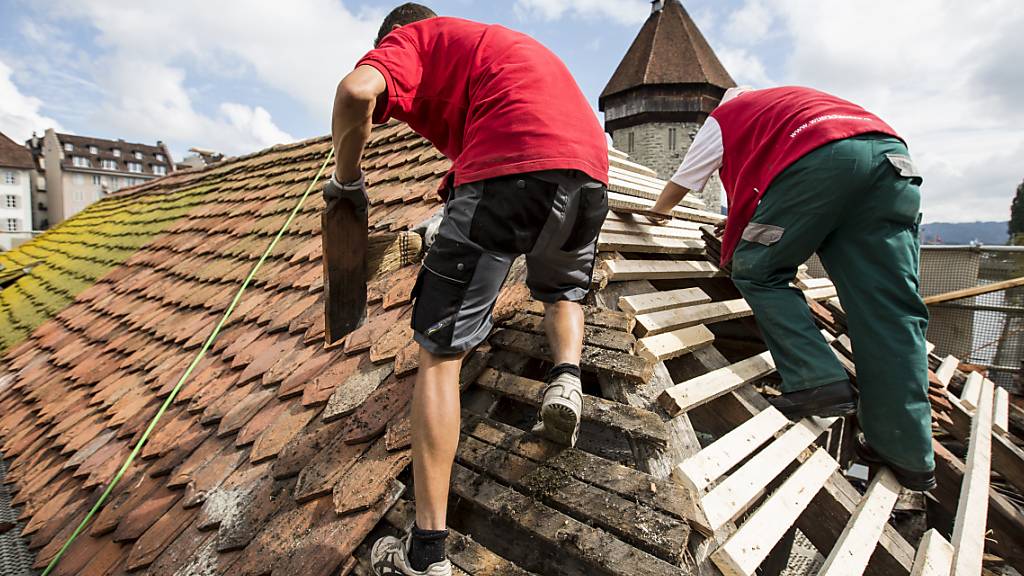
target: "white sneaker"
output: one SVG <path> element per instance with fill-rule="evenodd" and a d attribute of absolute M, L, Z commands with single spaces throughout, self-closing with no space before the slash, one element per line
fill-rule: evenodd
<path fill-rule="evenodd" d="M 582 387 L 580 378 L 568 372 L 563 372 L 549 383 L 545 389 L 543 404 L 540 413 L 540 422 L 534 427 L 533 432 L 563 445 L 574 446 L 577 441 L 583 403 Z"/>
<path fill-rule="evenodd" d="M 411 542 L 411 534 L 403 540 L 392 536 L 384 537 L 375 542 L 371 551 L 371 567 L 375 576 L 452 576 L 452 565 L 448 559 L 429 565 L 425 571 L 416 571 L 410 566 L 408 558 L 408 548 Z"/>

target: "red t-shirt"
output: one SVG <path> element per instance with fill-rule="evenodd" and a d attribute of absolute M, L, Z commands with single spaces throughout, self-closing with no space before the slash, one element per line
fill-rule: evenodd
<path fill-rule="evenodd" d="M 356 65 L 371 65 L 383 74 L 387 84 L 386 102 L 379 102 L 372 119 L 378 124 L 393 118 L 403 121 L 431 142 L 453 162 L 454 186 L 512 174 L 555 169 L 576 169 L 607 185 L 608 177 L 608 150 L 605 135 L 592 108 L 561 59 L 530 36 L 496 25 L 488 25 L 458 18 L 438 17 L 403 26 L 391 32 Z"/>

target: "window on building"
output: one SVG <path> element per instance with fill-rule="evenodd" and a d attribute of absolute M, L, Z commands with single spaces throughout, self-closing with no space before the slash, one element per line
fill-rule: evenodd
<path fill-rule="evenodd" d="M 17 209 L 19 206 L 18 197 L 14 195 L 4 195 L 4 207 L 11 209 Z"/>
<path fill-rule="evenodd" d="M 122 150 L 115 148 L 111 150 L 114 157 L 121 157 L 121 151 Z"/>
<path fill-rule="evenodd" d="M 17 184 L 18 180 L 17 177 L 17 173 L 13 171 L 4 171 L 4 184 L 13 185 Z"/>
<path fill-rule="evenodd" d="M 138 160 L 140 160 L 144 157 L 143 156 L 142 152 L 139 151 L 135 151 L 133 154 L 134 158 Z"/>
<path fill-rule="evenodd" d="M 668 133 L 668 147 L 670 151 L 676 150 L 677 146 L 677 128 L 669 128 Z"/>
<path fill-rule="evenodd" d="M 73 183 L 77 185 L 81 185 L 85 183 L 84 175 L 76 173 L 77 174 L 73 174 L 72 179 Z"/>
<path fill-rule="evenodd" d="M 127 165 L 129 172 L 136 173 L 142 173 L 142 164 L 135 162 L 128 162 Z"/>
<path fill-rule="evenodd" d="M 109 170 L 118 170 L 117 162 L 113 160 L 107 159 L 103 159 L 101 162 L 101 168 Z"/>
<path fill-rule="evenodd" d="M 7 231 L 11 232 L 15 232 L 20 230 L 20 223 L 19 219 L 15 218 L 6 218 L 6 227 Z"/>
<path fill-rule="evenodd" d="M 635 145 L 634 133 L 629 131 L 627 138 L 627 153 L 633 154 Z"/>
<path fill-rule="evenodd" d="M 98 150 L 96 146 L 89 146 L 89 153 L 94 155 L 98 153 Z"/>
<path fill-rule="evenodd" d="M 165 157 L 161 154 L 156 154 L 155 156 L 156 160 L 160 162 L 164 162 L 165 161 Z"/>
<path fill-rule="evenodd" d="M 84 167 L 86 168 L 91 167 L 91 163 L 89 159 L 84 157 L 75 156 L 72 160 L 73 166 L 78 167 Z"/>
<path fill-rule="evenodd" d="M 64 143 L 63 147 L 66 152 L 72 152 L 74 149 L 73 145 L 70 143 Z"/>
<path fill-rule="evenodd" d="M 101 177 L 98 175 L 93 175 L 92 177 L 92 181 L 93 185 L 97 186 L 101 185 Z"/>
<path fill-rule="evenodd" d="M 154 165 L 152 166 L 153 172 L 154 174 L 159 175 L 166 175 L 166 167 L 161 165 Z"/>

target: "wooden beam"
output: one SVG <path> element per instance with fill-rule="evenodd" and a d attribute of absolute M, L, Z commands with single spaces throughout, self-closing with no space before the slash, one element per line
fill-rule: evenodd
<path fill-rule="evenodd" d="M 888 468 L 883 468 L 874 478 L 859 506 L 819 572 L 819 576 L 857 576 L 862 575 L 876 546 L 901 491 L 901 485 Z"/>
<path fill-rule="evenodd" d="M 1005 435 L 1009 434 L 1009 393 L 1004 387 L 998 387 L 995 389 L 994 402 L 994 412 L 993 421 L 994 429 L 998 434 Z"/>
<path fill-rule="evenodd" d="M 659 291 L 643 294 L 619 297 L 618 306 L 622 311 L 636 315 L 674 308 L 710 303 L 712 299 L 702 289 L 694 287 L 667 291 Z"/>
<path fill-rule="evenodd" d="M 958 369 L 960 361 L 954 356 L 950 355 L 943 359 L 937 370 L 935 372 L 936 376 L 944 385 L 948 386 L 952 378 Z"/>
<path fill-rule="evenodd" d="M 678 238 L 680 239 L 699 240 L 703 239 L 702 233 L 694 227 L 693 229 L 667 226 L 663 226 L 651 224 L 645 225 L 635 221 L 607 219 L 602 226 L 601 232 L 623 233 L 638 234 L 653 237 Z"/>
<path fill-rule="evenodd" d="M 925 305 L 932 305 L 976 296 L 1021 286 L 1024 286 L 1024 277 L 1021 277 L 1013 279 L 986 285 L 954 291 L 928 297 L 924 299 Z"/>
<path fill-rule="evenodd" d="M 650 336 L 701 324 L 710 324 L 754 315 L 750 306 L 744 299 L 731 300 L 670 309 L 638 315 L 636 319 L 637 323 L 637 332 L 642 336 Z"/>
<path fill-rule="evenodd" d="M 961 487 L 958 510 L 951 542 L 955 549 L 953 561 L 953 576 L 981 575 L 984 552 L 990 476 L 991 450 L 991 439 L 994 389 L 991 382 L 984 380 L 978 404 L 972 423 L 966 467 L 966 475 Z"/>
<path fill-rule="evenodd" d="M 1024 450 L 1019 447 L 1007 436 L 997 434 L 992 436 L 991 446 L 992 452 L 991 464 L 993 469 L 1002 475 L 1005 481 L 1012 485 L 1024 494 Z M 960 441 L 965 443 L 969 442 L 972 419 L 970 411 L 955 397 L 949 395 L 948 402 L 952 409 L 947 412 L 949 420 L 939 420 L 940 425 Z"/>
<path fill-rule="evenodd" d="M 674 416 L 715 399 L 720 396 L 745 385 L 765 377 L 775 371 L 775 364 L 769 351 L 728 366 L 718 369 L 698 377 L 675 385 L 662 392 L 658 399 L 660 404 L 669 414 Z"/>
<path fill-rule="evenodd" d="M 665 221 L 655 225 L 642 215 L 625 212 L 618 212 L 610 211 L 606 218 L 605 223 L 612 222 L 616 222 L 629 223 L 650 226 L 655 226 L 659 228 L 672 228 L 682 230 L 696 231 L 701 232 L 701 227 L 706 224 L 698 223 L 676 218 Z M 703 232 L 701 236 L 703 239 Z"/>
<path fill-rule="evenodd" d="M 799 278 L 795 281 L 795 285 L 800 289 L 805 291 L 808 290 L 826 288 L 834 288 L 833 282 L 827 278 L 818 278 L 809 277 L 805 278 Z"/>
<path fill-rule="evenodd" d="M 985 379 L 979 372 L 970 372 L 964 385 L 960 399 L 962 404 L 969 410 L 974 410 L 977 406 Z"/>
<path fill-rule="evenodd" d="M 651 209 L 656 201 L 644 198 L 640 198 L 616 192 L 608 191 L 608 204 L 610 209 L 617 212 L 642 213 Z M 695 222 L 714 224 L 725 220 L 725 216 L 711 212 L 677 205 L 672 211 L 674 217 L 681 218 Z"/>
<path fill-rule="evenodd" d="M 766 487 L 825 431 L 810 419 L 805 419 L 791 427 L 763 450 L 755 455 L 736 471 L 723 480 L 704 497 L 699 502 L 712 532 L 716 531 L 726 523 L 738 517 L 765 491 Z"/>
<path fill-rule="evenodd" d="M 491 515 L 490 522 L 498 520 L 512 524 L 532 536 L 538 546 L 548 547 L 548 553 L 567 556 L 588 567 L 594 573 L 631 574 L 635 576 L 661 576 L 684 573 L 683 569 L 628 545 L 606 532 L 576 520 L 510 488 L 488 479 L 457 463 L 452 469 L 452 490 L 457 495 Z"/>
<path fill-rule="evenodd" d="M 675 260 L 605 260 L 599 266 L 607 276 L 610 282 L 616 282 L 634 280 L 678 279 L 710 278 L 723 275 L 717 266 L 707 261 Z"/>
<path fill-rule="evenodd" d="M 697 255 L 704 254 L 704 241 L 681 238 L 669 238 L 628 233 L 602 232 L 599 237 L 598 244 L 598 251 L 618 251 L 626 253 L 647 253 Z"/>
<path fill-rule="evenodd" d="M 826 301 L 836 297 L 838 293 L 836 288 L 833 286 L 828 287 L 814 288 L 805 290 L 804 295 L 806 299 L 816 301 Z"/>
<path fill-rule="evenodd" d="M 564 472 L 506 451 L 503 447 L 494 446 L 463 434 L 460 441 L 457 458 L 460 463 L 531 495 L 581 521 L 601 528 L 649 553 L 675 561 L 681 558 L 689 539 L 690 529 L 686 522 L 666 515 L 581 481 Z M 657 532 L 657 537 L 652 537 L 651 531 Z"/>
<path fill-rule="evenodd" d="M 1024 514 L 1019 507 L 990 486 L 988 498 L 989 512 L 987 522 L 991 534 L 989 544 L 994 552 L 1003 558 L 1019 572 L 1024 570 Z M 935 456 L 938 486 L 932 493 L 936 502 L 949 517 L 953 518 L 957 513 L 959 490 L 965 476 L 965 467 L 963 462 L 937 441 L 933 441 Z"/>
<path fill-rule="evenodd" d="M 699 325 L 641 339 L 636 346 L 636 354 L 653 363 L 667 360 L 681 356 L 710 345 L 714 342 L 715 336 L 705 325 Z"/>
<path fill-rule="evenodd" d="M 653 412 L 602 398 L 586 395 L 583 404 L 582 421 L 599 424 L 623 434 L 647 441 L 662 444 L 667 443 L 668 437 L 663 421 Z M 488 368 L 477 378 L 477 384 L 487 390 L 534 407 L 542 406 L 545 383 Z"/>
<path fill-rule="evenodd" d="M 701 493 L 721 476 L 744 460 L 748 456 L 791 422 L 781 413 L 773 407 L 759 413 L 707 447 L 677 466 L 673 473 L 674 480 L 696 493 Z"/>
<path fill-rule="evenodd" d="M 809 459 L 796 470 L 782 485 L 711 557 L 726 576 L 751 576 L 757 568 L 801 514 L 829 478 L 838 468 L 838 463 L 822 449 L 817 449 Z"/>
<path fill-rule="evenodd" d="M 626 353 L 584 345 L 581 360 L 581 368 L 588 371 L 597 372 L 603 371 L 619 375 L 635 383 L 647 382 L 653 376 L 653 367 L 645 359 Z M 494 332 L 489 340 L 490 344 L 498 348 L 508 350 L 541 360 L 550 361 L 550 346 L 545 336 L 505 328 Z"/>
<path fill-rule="evenodd" d="M 584 341 L 589 345 L 628 353 L 632 352 L 637 340 L 630 332 L 606 328 L 585 323 L 584 330 Z M 540 335 L 546 335 L 542 316 L 521 312 L 507 319 L 498 322 L 499 327 L 505 327 Z"/>
<path fill-rule="evenodd" d="M 952 546 L 936 529 L 930 529 L 925 534 L 920 543 L 910 576 L 950 576 L 954 551 Z"/>

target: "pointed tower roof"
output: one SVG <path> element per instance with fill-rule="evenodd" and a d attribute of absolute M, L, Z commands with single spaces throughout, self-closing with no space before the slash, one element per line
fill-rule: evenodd
<path fill-rule="evenodd" d="M 679 0 L 655 0 L 653 10 L 602 93 L 600 99 L 641 86 L 675 84 L 707 84 L 724 89 L 735 86 L 735 83 Z"/>

